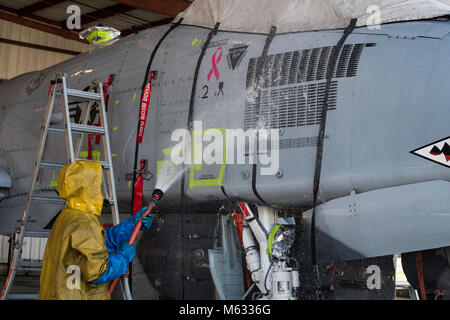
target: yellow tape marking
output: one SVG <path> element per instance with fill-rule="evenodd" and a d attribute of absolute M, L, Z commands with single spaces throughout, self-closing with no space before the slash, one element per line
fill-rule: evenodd
<path fill-rule="evenodd" d="M 223 163 L 220 168 L 219 176 L 217 179 L 213 179 L 195 180 L 194 177 L 194 172 L 202 170 L 202 164 L 197 164 L 191 165 L 190 170 L 190 178 L 189 189 L 193 189 L 195 187 L 217 186 L 221 186 L 226 167 L 226 161 L 227 157 L 226 152 L 226 128 L 210 128 L 218 130 L 222 132 L 223 138 Z M 194 130 L 193 135 L 194 137 L 197 135 L 204 135 L 205 132 L 211 129 L 204 129 L 202 133 L 200 130 Z M 194 139 L 193 137 L 191 145 L 192 155 L 194 157 Z"/>
<path fill-rule="evenodd" d="M 91 153 L 91 155 L 92 159 L 96 161 L 100 161 L 100 152 L 96 150 L 93 150 Z M 80 154 L 80 158 L 86 160 L 88 156 L 88 151 L 81 151 Z"/>
<path fill-rule="evenodd" d="M 57 180 L 55 180 L 55 173 L 52 173 L 52 181 L 50 183 L 50 187 L 57 187 Z"/>
<path fill-rule="evenodd" d="M 203 41 L 203 39 L 201 39 L 195 38 L 193 42 L 191 43 L 193 47 L 194 46 L 196 45 L 197 47 L 200 46 L 200 45 Z"/>

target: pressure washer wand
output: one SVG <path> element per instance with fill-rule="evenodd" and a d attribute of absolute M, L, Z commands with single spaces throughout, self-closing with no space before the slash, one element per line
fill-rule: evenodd
<path fill-rule="evenodd" d="M 142 215 L 138 222 L 137 223 L 129 239 L 128 244 L 133 244 L 139 232 L 142 225 L 142 217 L 145 217 L 149 215 L 154 207 L 155 207 L 158 201 L 162 198 L 164 194 L 162 190 L 158 189 L 155 189 L 152 194 L 152 197 L 147 209 Z M 110 286 L 109 289 L 109 294 L 111 295 L 119 278 L 117 278 L 112 281 Z M 128 273 L 127 274 L 123 276 L 128 276 Z"/>
<path fill-rule="evenodd" d="M 162 198 L 164 194 L 162 190 L 158 189 L 155 189 L 152 194 L 152 198 L 149 205 L 148 204 L 148 209 L 144 212 L 136 225 L 129 240 L 128 244 L 133 244 L 139 232 L 142 225 L 142 217 L 145 217 L 149 215 L 154 207 L 155 207 L 158 201 Z"/>

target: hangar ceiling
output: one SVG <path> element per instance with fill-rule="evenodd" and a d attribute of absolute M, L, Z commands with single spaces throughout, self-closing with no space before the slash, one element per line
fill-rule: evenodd
<path fill-rule="evenodd" d="M 71 1 L 63 0 L 0 0 L 0 19 L 15 23 L 77 41 L 85 42 L 85 40 L 79 38 L 79 32 L 89 27 L 97 25 L 109 26 L 121 31 L 121 37 L 132 34 L 150 27 L 156 26 L 170 22 L 178 13 L 184 10 L 191 4 L 191 0 L 76 0 Z M 69 30 L 66 23 L 67 19 L 70 15 L 66 10 L 72 5 L 76 5 L 80 8 L 81 16 L 81 28 L 78 30 Z"/>

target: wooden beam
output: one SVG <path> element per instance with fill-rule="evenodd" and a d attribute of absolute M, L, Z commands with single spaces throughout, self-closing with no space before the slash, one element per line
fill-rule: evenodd
<path fill-rule="evenodd" d="M 186 0 L 113 0 L 116 2 L 120 3 L 137 8 L 143 9 L 154 12 L 166 15 L 170 17 L 175 17 L 181 12 L 188 8 L 191 2 Z"/>
<path fill-rule="evenodd" d="M 60 22 L 43 17 L 37 16 L 31 13 L 26 13 L 28 14 L 22 14 L 22 16 L 25 16 L 32 19 L 42 22 L 59 27 L 63 27 L 65 24 L 66 23 L 62 24 Z M 15 14 L 15 15 L 20 16 L 19 11 L 18 9 L 15 9 L 1 5 L 0 6 L 0 10 Z"/>
<path fill-rule="evenodd" d="M 9 12 L 16 14 L 17 14 L 17 11 L 19 10 L 11 8 L 6 6 L 0 5 L 0 10 L 6 11 Z"/>
<path fill-rule="evenodd" d="M 61 3 L 67 0 L 46 0 L 44 1 L 39 1 L 30 5 L 24 7 L 19 9 L 17 9 L 17 14 L 20 16 L 27 16 L 37 11 L 42 10 L 47 8 Z"/>
<path fill-rule="evenodd" d="M 29 20 L 25 18 L 12 15 L 2 12 L 0 12 L 0 19 L 8 21 L 26 26 L 32 28 L 45 32 L 50 33 L 69 39 L 85 43 L 88 43 L 85 39 L 80 39 L 78 33 L 75 33 L 68 30 L 64 30 L 57 28 L 41 23 Z"/>
<path fill-rule="evenodd" d="M 58 48 L 45 46 L 33 43 L 18 41 L 4 38 L 0 38 L 0 43 L 4 43 L 19 46 L 25 47 L 42 50 L 60 53 L 70 55 L 77 55 L 82 53 L 80 52 Z"/>
<path fill-rule="evenodd" d="M 137 26 L 131 29 L 128 29 L 121 31 L 121 37 L 124 37 L 137 32 L 140 31 L 153 27 L 162 25 L 170 23 L 173 19 L 171 18 L 167 18 L 169 19 L 158 20 L 160 21 L 153 22 L 143 25 Z"/>

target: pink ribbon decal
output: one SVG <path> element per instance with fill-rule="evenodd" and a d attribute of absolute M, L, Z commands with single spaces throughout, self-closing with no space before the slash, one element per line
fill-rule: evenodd
<path fill-rule="evenodd" d="M 212 67 L 209 73 L 208 74 L 207 79 L 209 82 L 211 78 L 213 73 L 218 81 L 220 77 L 219 69 L 218 71 L 217 64 L 221 61 L 222 55 L 222 47 L 218 47 L 212 57 Z M 216 60 L 216 55 L 219 50 L 221 52 Z"/>

